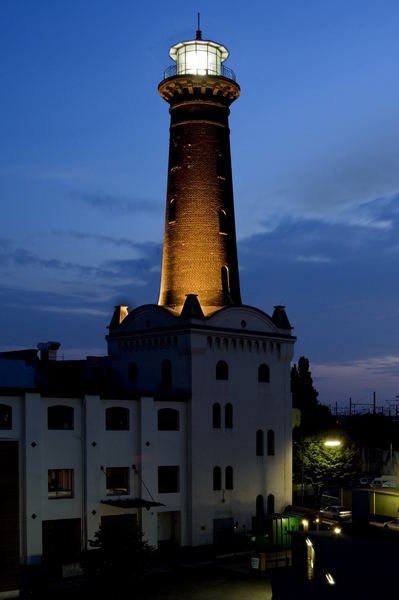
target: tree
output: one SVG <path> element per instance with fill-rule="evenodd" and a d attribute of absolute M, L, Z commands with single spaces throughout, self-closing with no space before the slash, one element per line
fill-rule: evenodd
<path fill-rule="evenodd" d="M 312 483 L 315 494 L 319 499 L 322 486 L 336 484 L 343 485 L 352 479 L 356 474 L 359 462 L 359 454 L 354 444 L 349 441 L 345 441 L 339 447 L 327 447 L 324 443 L 325 439 L 319 436 L 310 436 L 301 439 L 294 443 L 294 472 L 301 473 L 302 481 Z"/>
<path fill-rule="evenodd" d="M 318 400 L 318 393 L 313 385 L 313 381 L 309 367 L 309 361 L 306 357 L 302 356 L 298 359 L 298 364 L 293 365 L 291 371 L 291 387 L 293 407 L 299 409 L 301 413 L 301 425 L 293 431 L 295 439 L 299 439 L 306 435 L 311 435 L 323 430 L 331 428 L 335 423 L 334 419 L 328 407 L 321 404 Z"/>
<path fill-rule="evenodd" d="M 154 548 L 143 539 L 143 534 L 139 529 L 123 526 L 116 526 L 104 528 L 100 526 L 99 530 L 95 534 L 94 540 L 90 540 L 89 545 L 94 549 L 87 554 L 86 569 L 88 574 L 94 576 L 99 592 L 105 596 L 117 599 L 122 598 L 130 589 L 130 597 L 132 589 L 138 590 L 144 577 L 149 573 L 151 565 Z"/>

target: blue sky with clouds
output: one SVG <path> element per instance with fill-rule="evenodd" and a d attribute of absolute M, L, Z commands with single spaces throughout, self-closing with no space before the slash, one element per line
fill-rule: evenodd
<path fill-rule="evenodd" d="M 160 273 L 168 145 L 169 109 L 157 94 L 157 85 L 170 61 L 168 51 L 172 43 L 193 37 L 198 9 L 204 36 L 224 43 L 232 53 L 227 64 L 235 70 L 243 94 L 232 107 L 230 122 L 242 299 L 271 313 L 274 304 L 284 303 L 298 338 L 296 356 L 308 355 L 322 401 L 344 403 L 351 395 L 354 402 L 370 401 L 374 389 L 381 404 L 399 395 L 399 238 L 399 119 L 398 37 L 399 5 L 396 0 L 281 1 L 138 3 L 127 1 L 1 0 L 0 7 L 0 133 L 1 216 L 0 221 L 0 348 L 33 347 L 40 340 L 59 339 L 66 357 L 105 352 L 105 331 L 115 303 L 137 304 L 157 301 Z"/>

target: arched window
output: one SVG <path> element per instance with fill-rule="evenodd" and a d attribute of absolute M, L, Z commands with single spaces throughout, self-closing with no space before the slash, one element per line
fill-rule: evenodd
<path fill-rule="evenodd" d="M 257 430 L 256 435 L 256 456 L 263 456 L 264 454 L 264 437 L 263 430 Z"/>
<path fill-rule="evenodd" d="M 171 199 L 169 203 L 169 210 L 168 219 L 169 223 L 175 222 L 176 220 L 176 201 L 175 199 Z"/>
<path fill-rule="evenodd" d="M 222 152 L 217 152 L 216 157 L 216 161 L 217 177 L 224 179 L 225 179 L 225 167 L 226 165 L 223 154 Z"/>
<path fill-rule="evenodd" d="M 271 456 L 275 454 L 275 435 L 274 430 L 268 430 L 267 437 L 267 453 L 270 457 Z"/>
<path fill-rule="evenodd" d="M 179 431 L 179 411 L 175 409 L 169 408 L 158 409 L 158 431 Z"/>
<path fill-rule="evenodd" d="M 106 430 L 117 430 L 115 431 L 129 430 L 129 409 L 124 407 L 111 407 L 106 409 L 105 413 L 106 417 Z"/>
<path fill-rule="evenodd" d="M 267 498 L 267 514 L 270 515 L 274 514 L 275 512 L 275 498 L 273 494 L 269 494 Z"/>
<path fill-rule="evenodd" d="M 177 140 L 171 140 L 170 146 L 169 161 L 169 167 L 171 170 L 175 170 L 176 168 L 180 166 L 180 158 L 179 145 Z"/>
<path fill-rule="evenodd" d="M 221 407 L 219 403 L 214 403 L 213 406 L 212 416 L 213 424 L 213 428 L 221 429 Z"/>
<path fill-rule="evenodd" d="M 225 406 L 225 428 L 228 429 L 232 429 L 233 427 L 233 407 L 231 403 L 227 403 Z"/>
<path fill-rule="evenodd" d="M 221 490 L 222 486 L 222 474 L 221 469 L 219 466 L 215 466 L 213 470 L 213 490 Z"/>
<path fill-rule="evenodd" d="M 219 380 L 228 380 L 228 366 L 226 362 L 224 361 L 219 361 L 216 365 L 216 379 Z"/>
<path fill-rule="evenodd" d="M 0 404 L 0 430 L 11 430 L 12 428 L 12 407 L 8 405 L 2 404 Z"/>
<path fill-rule="evenodd" d="M 221 269 L 221 280 L 223 293 L 228 294 L 230 293 L 229 280 L 229 276 L 228 269 L 226 266 L 222 266 Z"/>
<path fill-rule="evenodd" d="M 128 375 L 129 381 L 133 383 L 137 383 L 138 379 L 138 371 L 137 364 L 134 362 L 130 362 L 128 366 Z"/>
<path fill-rule="evenodd" d="M 225 489 L 228 490 L 232 490 L 233 488 L 233 469 L 231 466 L 227 466 L 225 470 Z"/>
<path fill-rule="evenodd" d="M 264 517 L 264 500 L 263 495 L 258 495 L 256 498 L 256 516 L 258 519 Z"/>
<path fill-rule="evenodd" d="M 270 371 L 268 365 L 264 364 L 261 364 L 258 369 L 258 382 L 269 382 L 270 380 Z"/>
<path fill-rule="evenodd" d="M 169 359 L 165 359 L 162 363 L 161 372 L 162 385 L 167 388 L 170 388 L 172 384 L 172 371 L 171 362 Z"/>
<path fill-rule="evenodd" d="M 48 407 L 48 429 L 53 430 L 73 430 L 74 426 L 74 410 L 72 407 L 61 405 L 54 406 Z"/>
<path fill-rule="evenodd" d="M 219 233 L 226 234 L 227 234 L 227 216 L 225 211 L 221 209 L 220 211 L 219 209 Z"/>

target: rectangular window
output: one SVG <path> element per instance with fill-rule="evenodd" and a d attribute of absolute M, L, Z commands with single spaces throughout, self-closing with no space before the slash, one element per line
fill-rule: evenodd
<path fill-rule="evenodd" d="M 176 493 L 180 491 L 179 484 L 179 466 L 158 466 L 158 493 Z"/>
<path fill-rule="evenodd" d="M 106 495 L 116 495 L 129 494 L 129 467 L 115 467 L 111 468 L 107 467 L 106 470 Z"/>
<path fill-rule="evenodd" d="M 48 469 L 48 498 L 73 498 L 74 494 L 74 469 Z"/>

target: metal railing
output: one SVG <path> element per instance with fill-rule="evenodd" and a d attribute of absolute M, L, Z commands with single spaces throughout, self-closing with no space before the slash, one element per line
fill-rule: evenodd
<path fill-rule="evenodd" d="M 177 65 L 170 65 L 164 72 L 163 80 L 177 75 L 190 75 L 209 76 L 207 75 L 216 76 L 222 76 L 226 78 L 231 80 L 236 81 L 236 76 L 233 70 L 223 65 L 221 67 L 221 72 L 217 72 L 216 70 L 208 69 L 192 69 L 186 70 L 182 69 L 177 72 Z"/>

